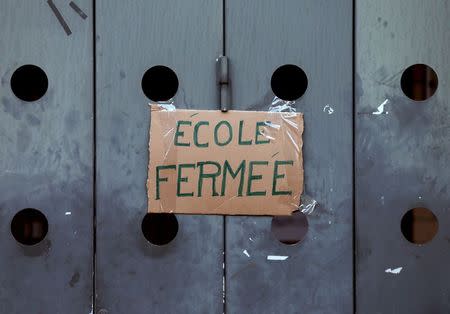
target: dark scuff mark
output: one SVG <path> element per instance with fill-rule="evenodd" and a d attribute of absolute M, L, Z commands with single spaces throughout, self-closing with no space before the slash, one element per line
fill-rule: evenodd
<path fill-rule="evenodd" d="M 74 287 L 79 281 L 80 277 L 80 275 L 78 271 L 76 271 L 73 275 L 69 283 L 70 287 Z"/>

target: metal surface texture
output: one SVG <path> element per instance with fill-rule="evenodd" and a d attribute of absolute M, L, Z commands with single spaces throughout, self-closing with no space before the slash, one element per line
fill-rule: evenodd
<path fill-rule="evenodd" d="M 56 1 L 52 3 L 59 11 L 73 32 L 69 37 L 46 1 L 25 1 L 3 0 L 0 6 L 0 138 L 0 196 L 0 313 L 90 313 L 92 308 L 93 280 L 93 172 L 92 168 L 93 150 L 93 37 L 92 2 L 87 0 L 75 1 L 89 17 L 85 21 L 75 14 L 65 1 Z M 46 215 L 48 222 L 48 233 L 43 241 L 33 246 L 27 246 L 17 243 L 11 233 L 11 221 L 16 213 L 23 208 L 36 208 Z M 14 95 L 11 88 L 11 78 L 16 69 L 27 64 L 34 64 L 44 70 L 48 78 L 48 89 L 41 99 L 31 102 L 25 102 Z"/>
<path fill-rule="evenodd" d="M 142 75 L 152 66 L 163 65 L 171 68 L 178 75 L 179 87 L 173 101 L 178 108 L 194 107 L 200 109 L 217 109 L 219 105 L 216 77 L 216 59 L 222 52 L 222 2 L 205 0 L 185 1 L 127 1 L 96 0 L 97 84 L 97 229 L 96 272 L 97 310 L 105 310 L 109 313 L 221 313 L 223 307 L 222 296 L 223 258 L 223 216 L 211 216 L 177 215 L 179 229 L 176 238 L 167 245 L 158 247 L 147 242 L 141 231 L 141 222 L 147 210 L 146 180 L 147 176 L 150 111 L 149 102 L 141 88 Z"/>
<path fill-rule="evenodd" d="M 308 77 L 308 87 L 305 94 L 295 103 L 298 112 L 303 112 L 305 121 L 304 146 L 305 191 L 321 204 L 309 218 L 309 231 L 302 243 L 291 246 L 282 244 L 270 233 L 271 217 L 226 217 L 226 308 L 229 313 L 351 313 L 353 304 L 352 271 L 352 123 L 353 116 L 352 97 L 352 1 L 282 1 L 247 1 L 227 0 L 225 10 L 226 27 L 225 32 L 226 54 L 229 58 L 233 109 L 267 110 L 274 97 L 270 84 L 272 74 L 280 65 L 293 64 L 301 67 Z M 268 260 L 268 255 L 287 256 L 283 261 Z"/>
<path fill-rule="evenodd" d="M 58 0 L 24 1 L 2 0 L 0 6 L 0 121 L 0 313 L 100 313 L 296 313 L 319 314 L 327 313 L 398 314 L 449 313 L 450 305 L 448 286 L 450 203 L 448 165 L 450 161 L 449 97 L 450 5 L 447 0 L 340 0 L 282 0 L 202 0 L 182 1 Z M 307 91 L 292 105 L 304 115 L 303 153 L 305 176 L 305 201 L 315 199 L 319 204 L 306 218 L 299 213 L 292 219 L 303 225 L 293 231 L 303 240 L 294 245 L 282 244 L 276 236 L 289 240 L 287 217 L 176 215 L 178 231 L 174 240 L 165 245 L 154 245 L 145 238 L 141 226 L 147 211 L 147 176 L 150 111 L 148 95 L 165 91 L 164 83 L 144 92 L 141 81 L 151 67 L 163 65 L 176 73 L 177 93 L 168 101 L 178 108 L 222 110 L 225 118 L 227 109 L 266 111 L 275 99 L 272 74 L 282 65 L 297 65 L 307 76 Z M 438 90 L 426 101 L 413 101 L 404 94 L 401 84 L 403 72 L 413 64 L 427 64 L 438 74 Z M 411 208 L 429 208 L 437 218 L 439 229 L 432 241 L 421 245 L 408 242 L 401 232 L 402 217 Z M 48 219 L 48 234 L 36 245 L 21 245 L 12 234 L 12 219 L 24 208 L 38 208 Z M 42 68 L 48 79 L 48 88 L 42 98 L 27 102 L 18 98 L 23 86 L 13 87 L 15 70 L 28 63 Z M 163 73 L 163 81 L 172 74 Z"/>
<path fill-rule="evenodd" d="M 449 178 L 448 166 L 450 159 L 449 105 L 450 91 L 449 81 L 450 71 L 448 60 L 450 26 L 448 22 L 450 15 L 449 1 L 398 1 L 356 1 L 356 69 L 355 80 L 356 122 L 356 236 L 357 244 L 356 295 L 357 313 L 408 313 L 412 314 L 435 313 L 448 313 L 450 308 L 448 293 L 449 276 L 447 269 L 450 259 L 448 214 L 450 209 Z M 432 241 L 423 245 L 417 245 L 409 242 L 403 237 L 400 226 L 402 217 L 410 208 L 427 207 L 437 216 L 439 224 L 438 233 Z M 427 100 L 419 102 L 411 100 L 403 94 L 400 84 L 401 78 L 405 69 L 416 63 L 427 64 L 433 68 L 439 79 L 439 85 L 434 95 Z M 402 267 L 400 274 L 393 274 L 385 270 Z M 380 111 L 384 114 L 371 114 Z"/>

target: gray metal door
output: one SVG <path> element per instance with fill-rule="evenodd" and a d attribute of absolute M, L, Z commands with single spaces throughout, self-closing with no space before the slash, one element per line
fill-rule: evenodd
<path fill-rule="evenodd" d="M 0 5 L 0 220 L 0 313 L 332 313 L 446 313 L 450 310 L 446 266 L 450 260 L 447 216 L 450 200 L 448 189 L 450 152 L 448 110 L 450 68 L 447 55 L 450 47 L 449 5 L 446 0 L 317 1 L 223 0 L 164 1 L 74 0 L 23 1 L 3 0 Z M 149 101 L 171 101 L 179 108 L 218 109 L 219 101 L 215 59 L 223 53 L 229 58 L 230 104 L 234 110 L 267 110 L 276 97 L 287 97 L 304 117 L 305 200 L 314 199 L 319 203 L 310 215 L 297 214 L 290 218 L 178 215 L 147 215 L 146 189 L 150 112 Z M 283 231 L 295 230 L 297 238 L 284 238 Z"/>
<path fill-rule="evenodd" d="M 182 108 L 194 104 L 195 108 L 212 109 L 218 108 L 218 102 L 215 71 L 215 60 L 222 51 L 222 2 L 217 0 L 173 1 L 144 1 L 98 0 L 96 4 L 96 53 L 97 99 L 96 103 L 97 129 L 96 143 L 97 151 L 97 216 L 96 279 L 97 309 L 109 313 L 222 313 L 223 235 L 223 216 L 205 216 L 177 215 L 178 231 L 175 238 L 166 245 L 160 246 L 149 243 L 143 234 L 141 227 L 147 208 L 146 182 L 147 176 L 150 109 L 147 95 L 157 100 L 174 95 L 173 100 L 177 107 Z M 143 227 L 154 227 L 152 219 L 164 229 L 157 236 L 164 237 L 166 232 L 174 231 L 173 227 L 174 221 L 151 217 Z M 178 81 L 178 90 L 173 75 L 174 71 Z M 158 85 L 162 80 L 164 86 Z"/>
<path fill-rule="evenodd" d="M 267 110 L 275 95 L 271 88 L 282 78 L 271 76 L 282 65 L 296 65 L 305 72 L 308 80 L 305 94 L 294 103 L 297 110 L 304 113 L 305 125 L 303 153 L 305 162 L 305 193 L 317 200 L 320 204 L 309 218 L 309 230 L 301 244 L 289 245 L 280 243 L 271 232 L 271 217 L 226 217 L 226 308 L 228 313 L 351 313 L 353 304 L 352 289 L 352 76 L 352 1 L 282 1 L 259 0 L 249 1 L 226 0 L 226 26 L 225 33 L 226 53 L 231 60 L 232 100 L 233 107 L 241 109 Z M 298 84 L 286 92 L 288 97 L 300 95 L 301 91 L 295 92 L 302 84 Z M 270 255 L 288 257 L 282 261 L 267 260 Z M 292 78 L 296 73 L 287 72 Z"/>
<path fill-rule="evenodd" d="M 448 313 L 450 308 L 448 290 L 450 253 L 449 248 L 449 221 L 448 216 L 450 205 L 448 164 L 450 160 L 449 100 L 450 96 L 449 78 L 450 68 L 448 60 L 450 27 L 449 23 L 450 11 L 448 1 L 421 1 L 397 0 L 393 1 L 358 1 L 356 8 L 355 100 L 356 106 L 356 236 L 357 240 L 356 301 L 358 313 Z M 422 208 L 411 220 L 407 212 L 414 208 Z"/>
<path fill-rule="evenodd" d="M 222 311 L 222 262 L 225 267 L 226 279 L 225 306 L 228 313 L 297 311 L 301 307 L 311 313 L 318 313 L 332 309 L 342 314 L 351 311 L 352 303 L 352 1 L 334 6 L 313 2 L 288 2 L 280 9 L 271 1 L 248 2 L 226 1 L 225 6 L 226 33 L 222 33 L 222 2 L 204 2 L 160 4 L 144 2 L 130 6 L 122 2 L 98 1 L 97 6 L 97 184 L 97 270 L 96 274 L 97 308 L 115 312 L 140 313 L 147 309 L 153 312 L 197 312 L 218 313 Z M 217 87 L 215 82 L 214 59 L 222 52 L 222 35 L 231 64 L 232 104 L 235 109 L 267 110 L 274 95 L 270 87 L 270 79 L 277 66 L 290 63 L 303 67 L 309 78 L 309 89 L 297 104 L 297 110 L 305 112 L 306 125 L 304 155 L 306 159 L 306 187 L 322 204 L 310 221 L 311 228 L 302 246 L 282 245 L 270 234 L 270 218 L 240 217 L 227 217 L 225 231 L 222 217 L 178 215 L 179 235 L 167 246 L 157 247 L 146 242 L 140 228 L 146 209 L 145 185 L 146 173 L 149 114 L 148 99 L 141 89 L 141 80 L 146 70 L 156 65 L 168 66 L 178 75 L 180 85 L 173 101 L 178 107 L 217 108 Z M 305 30 L 306 25 L 315 25 L 318 15 L 330 22 L 318 35 Z M 288 255 L 290 259 L 277 264 L 266 260 L 270 254 Z M 289 286 L 303 289 L 300 295 L 293 289 L 284 289 Z M 332 42 L 337 32 L 341 40 Z M 227 245 L 222 257 L 224 238 Z M 330 275 L 330 281 L 319 280 Z M 117 38 L 127 38 L 124 43 Z M 317 293 L 323 289 L 328 293 Z"/>
<path fill-rule="evenodd" d="M 3 0 L 0 5 L 0 137 L 0 177 L 0 313 L 89 313 L 92 309 L 93 281 L 93 118 L 93 14 L 91 0 L 76 0 L 78 4 L 90 18 L 84 19 L 64 1 L 25 1 Z M 65 30 L 58 18 L 64 23 Z"/>

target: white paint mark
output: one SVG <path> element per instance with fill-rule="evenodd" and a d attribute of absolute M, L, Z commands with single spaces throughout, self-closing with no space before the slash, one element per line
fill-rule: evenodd
<path fill-rule="evenodd" d="M 66 216 L 71 215 L 71 212 L 70 211 L 66 211 L 65 214 Z"/>
<path fill-rule="evenodd" d="M 254 242 L 254 241 L 250 236 L 249 239 L 250 241 Z"/>
<path fill-rule="evenodd" d="M 244 250 L 243 253 L 248 257 L 250 257 L 250 255 L 247 250 Z"/>
<path fill-rule="evenodd" d="M 270 255 L 268 255 L 267 258 L 267 260 L 276 261 L 283 261 L 289 258 L 288 257 L 288 256 L 271 255 Z"/>
<path fill-rule="evenodd" d="M 324 112 L 328 114 L 329 115 L 333 114 L 334 113 L 334 109 L 331 107 L 332 106 L 328 104 L 324 106 L 323 111 Z"/>
<path fill-rule="evenodd" d="M 223 291 L 222 290 L 223 298 L 223 304 L 225 304 L 225 299 L 226 295 L 225 292 L 226 294 L 225 289 L 225 276 L 223 276 L 223 283 L 222 287 Z"/>
<path fill-rule="evenodd" d="M 399 267 L 394 269 L 389 268 L 385 270 L 385 273 L 398 274 L 402 271 L 403 267 Z"/>
<path fill-rule="evenodd" d="M 330 219 L 329 223 L 331 226 L 332 223 Z"/>
<path fill-rule="evenodd" d="M 377 107 L 377 111 L 371 113 L 374 115 L 388 114 L 388 111 L 385 111 L 385 106 L 389 104 L 389 100 L 387 99 L 386 99 Z"/>
<path fill-rule="evenodd" d="M 303 213 L 308 215 L 312 213 L 313 213 L 314 210 L 317 204 L 317 201 L 314 199 L 306 195 L 302 195 L 301 198 L 301 203 L 299 207 L 299 210 Z"/>
<path fill-rule="evenodd" d="M 422 196 L 417 197 L 420 199 L 422 199 Z"/>

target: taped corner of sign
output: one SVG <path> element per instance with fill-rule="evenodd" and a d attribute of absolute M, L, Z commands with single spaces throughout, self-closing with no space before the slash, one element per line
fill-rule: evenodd
<path fill-rule="evenodd" d="M 172 103 L 168 102 L 169 103 L 149 103 L 150 109 L 151 112 L 158 111 L 175 111 L 176 109 L 176 108 Z"/>
<path fill-rule="evenodd" d="M 290 215 L 299 208 L 303 189 L 303 158 L 302 154 L 303 114 L 290 111 L 287 118 L 285 112 L 229 111 L 225 114 L 219 111 L 207 110 L 190 110 L 180 109 L 168 111 L 160 104 L 151 104 L 152 110 L 149 145 L 149 157 L 147 188 L 149 212 L 171 213 L 239 215 Z"/>
<path fill-rule="evenodd" d="M 150 109 L 151 112 L 158 111 L 164 110 L 163 109 L 163 108 L 160 104 L 154 103 L 149 103 Z"/>

